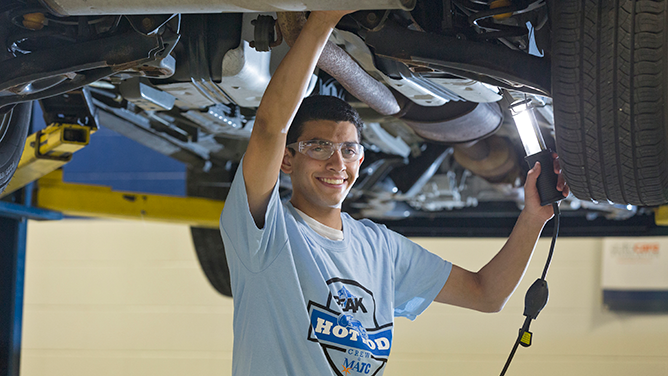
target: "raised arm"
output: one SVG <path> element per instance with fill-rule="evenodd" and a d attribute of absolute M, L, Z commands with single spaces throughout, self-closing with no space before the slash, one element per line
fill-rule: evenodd
<path fill-rule="evenodd" d="M 496 312 L 501 310 L 518 285 L 531 258 L 535 246 L 544 225 L 553 215 L 552 206 L 540 206 L 540 200 L 536 186 L 536 180 L 542 167 L 538 164 L 528 173 L 525 185 L 525 208 L 521 213 L 510 236 L 505 244 L 492 260 L 476 273 L 468 271 L 454 265 L 450 277 L 434 301 L 473 309 L 485 312 Z M 557 189 L 568 195 L 568 188 L 564 182 L 563 178 L 560 173 Z M 554 164 L 555 172 L 560 172 L 558 162 Z"/>
<path fill-rule="evenodd" d="M 258 227 L 264 227 L 264 217 L 271 192 L 278 179 L 288 128 L 302 100 L 318 59 L 331 32 L 342 16 L 350 12 L 336 11 L 328 12 L 312 12 L 298 38 L 275 72 L 264 94 L 257 112 L 254 126 L 242 165 L 250 211 Z"/>

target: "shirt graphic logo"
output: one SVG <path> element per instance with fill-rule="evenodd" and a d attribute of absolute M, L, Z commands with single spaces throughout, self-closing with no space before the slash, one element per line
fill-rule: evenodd
<path fill-rule="evenodd" d="M 326 282 L 330 285 L 330 293 L 325 304 L 309 301 L 308 307 L 310 316 L 311 324 L 309 328 L 308 340 L 320 343 L 330 364 L 337 375 L 377 375 L 385 364 L 389 355 L 392 341 L 392 322 L 379 325 L 376 315 L 376 305 L 373 293 L 355 281 L 335 278 Z"/>
<path fill-rule="evenodd" d="M 347 314 L 343 314 L 338 318 L 337 322 L 339 326 L 355 331 L 365 340 L 369 340 L 366 330 L 358 320 L 354 319 L 352 315 Z"/>
<path fill-rule="evenodd" d="M 365 313 L 367 313 L 367 309 L 363 304 L 363 298 L 355 296 L 347 290 L 344 285 L 338 292 L 338 295 L 334 298 L 338 304 L 344 312 L 351 311 L 354 313 L 361 309 Z"/>

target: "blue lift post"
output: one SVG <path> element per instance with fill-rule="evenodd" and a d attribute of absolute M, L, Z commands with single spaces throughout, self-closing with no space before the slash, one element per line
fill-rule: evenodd
<path fill-rule="evenodd" d="M 33 182 L 5 197 L 0 200 L 0 376 L 19 376 L 22 330 L 24 286 L 26 251 L 27 225 L 28 219 L 41 220 L 58 220 L 63 218 L 63 213 L 32 207 Z M 43 129 L 44 125 L 34 124 L 43 116 L 38 116 L 33 112 L 30 132 L 36 129 Z M 33 111 L 40 107 L 33 105 Z"/>
<path fill-rule="evenodd" d="M 25 261 L 27 226 L 27 219 L 17 214 L 6 215 L 2 214 L 0 218 L 0 376 L 19 376 L 21 341 Z M 30 190 L 21 190 L 15 196 L 23 196 Z M 23 203 L 28 202 L 29 197 L 23 197 Z"/>
<path fill-rule="evenodd" d="M 26 248 L 27 224 L 27 219 L 48 220 L 55 220 L 62 219 L 62 213 L 31 207 L 32 193 L 32 183 L 25 188 L 16 192 L 0 202 L 0 376 L 19 376 L 21 345 Z"/>

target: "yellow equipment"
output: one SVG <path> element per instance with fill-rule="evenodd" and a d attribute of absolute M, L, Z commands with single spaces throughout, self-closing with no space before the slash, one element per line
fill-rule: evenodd
<path fill-rule="evenodd" d="M 151 221 L 158 221 L 183 224 L 197 227 L 218 228 L 220 214 L 224 205 L 224 201 L 202 198 L 169 196 L 117 191 L 113 191 L 110 187 L 69 183 L 62 182 L 62 170 L 57 170 L 37 181 L 36 207 L 58 211 L 66 215 L 91 217 L 129 219 Z"/>
<path fill-rule="evenodd" d="M 71 160 L 73 153 L 88 145 L 92 128 L 75 124 L 63 124 L 55 123 L 27 137 L 23 153 L 13 177 L 4 192 L 0 194 L 0 198 L 7 195 L 59 168 Z"/>

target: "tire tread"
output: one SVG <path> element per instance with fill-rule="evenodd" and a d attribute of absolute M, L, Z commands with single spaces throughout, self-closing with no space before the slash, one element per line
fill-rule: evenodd
<path fill-rule="evenodd" d="M 653 1 L 649 0 L 561 0 L 554 2 L 553 17 L 553 93 L 555 108 L 557 147 L 565 176 L 573 193 L 580 199 L 647 206 L 660 205 L 668 202 L 668 128 L 664 106 L 668 84 L 665 73 L 668 68 L 666 38 L 666 9 L 668 0 Z"/>

